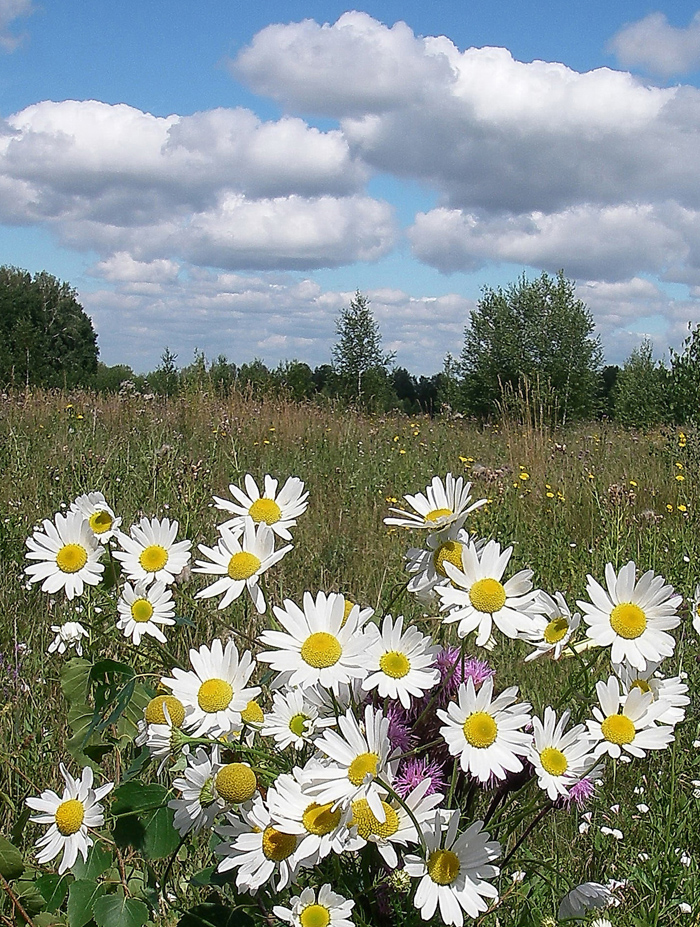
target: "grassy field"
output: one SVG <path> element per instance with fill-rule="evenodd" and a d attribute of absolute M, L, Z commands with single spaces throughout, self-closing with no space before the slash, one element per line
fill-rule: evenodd
<path fill-rule="evenodd" d="M 588 833 L 579 833 L 579 815 L 552 817 L 509 863 L 501 878 L 500 892 L 509 898 L 485 923 L 508 925 L 538 923 L 554 914 L 566 887 L 590 879 L 625 883 L 616 891 L 622 903 L 606 914 L 615 925 L 700 924 L 700 790 L 699 729 L 700 653 L 687 608 L 700 576 L 700 437 L 690 433 L 633 434 L 599 421 L 558 433 L 510 422 L 483 427 L 465 421 L 372 417 L 337 409 L 236 396 L 225 401 L 197 394 L 172 399 L 108 398 L 79 393 L 0 398 L 0 610 L 2 614 L 0 680 L 5 700 L 0 716 L 0 831 L 28 851 L 41 830 L 21 820 L 23 798 L 59 784 L 58 763 L 65 760 L 66 710 L 58 679 L 63 658 L 46 656 L 53 626 L 76 618 L 76 604 L 25 587 L 25 539 L 40 522 L 66 506 L 80 493 L 101 489 L 127 529 L 141 515 L 176 518 L 183 538 L 212 545 L 221 516 L 212 507 L 212 494 L 223 495 L 246 474 L 301 477 L 309 491 L 310 505 L 294 534 L 295 549 L 273 570 L 266 586 L 270 601 L 300 600 L 304 590 L 338 591 L 381 612 L 404 583 L 403 555 L 409 544 L 408 531 L 385 528 L 382 519 L 403 494 L 422 491 L 434 474 L 464 474 L 488 503 L 467 523 L 472 531 L 514 547 L 512 567 L 534 569 L 536 587 L 564 593 L 570 604 L 584 597 L 587 573 L 602 581 L 606 561 L 618 568 L 632 558 L 639 569 L 660 572 L 685 598 L 677 650 L 667 674 L 687 672 L 692 701 L 671 750 L 615 769 L 598 792 Z M 189 646 L 206 643 L 232 625 L 253 637 L 265 620 L 252 618 L 242 598 L 223 613 L 193 596 L 206 582 L 195 576 L 179 593 L 179 608 L 196 626 L 171 629 L 168 646 L 184 663 Z M 492 657 L 501 685 L 516 684 L 539 711 L 570 682 L 576 662 L 522 664 L 527 648 L 518 644 L 499 647 Z M 457 638 L 404 594 L 390 610 L 427 625 L 442 640 Z M 207 853 L 204 843 L 189 858 L 181 853 L 172 870 L 179 887 Z M 160 673 L 158 646 L 142 648 L 136 658 L 143 672 Z M 115 647 L 112 656 L 134 658 L 126 642 Z M 601 832 L 600 826 L 622 831 L 622 840 Z M 523 882 L 511 881 L 518 868 L 529 874 Z M 0 911 L 12 910 L 7 896 Z"/>

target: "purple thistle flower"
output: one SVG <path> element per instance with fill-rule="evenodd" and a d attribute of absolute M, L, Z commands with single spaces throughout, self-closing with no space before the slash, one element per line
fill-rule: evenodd
<path fill-rule="evenodd" d="M 568 797 L 562 796 L 561 801 L 564 806 L 569 808 L 575 803 L 579 810 L 585 808 L 595 791 L 595 784 L 592 778 L 585 776 L 570 787 Z"/>
<path fill-rule="evenodd" d="M 430 785 L 425 794 L 429 795 L 438 792 L 444 792 L 446 785 L 445 773 L 442 764 L 435 760 L 431 761 L 424 757 L 422 758 L 411 758 L 401 763 L 393 786 L 398 795 L 404 798 L 419 784 L 427 778 L 431 780 Z"/>
<path fill-rule="evenodd" d="M 441 675 L 441 684 L 443 688 L 441 695 L 446 701 L 456 694 L 460 684 L 471 678 L 477 690 L 486 679 L 494 676 L 495 672 L 487 662 L 468 656 L 461 658 L 460 648 L 447 646 L 437 654 L 436 663 Z"/>
<path fill-rule="evenodd" d="M 407 712 L 403 708 L 398 702 L 391 702 L 387 708 L 386 715 L 389 721 L 388 736 L 390 742 L 393 748 L 398 748 L 401 752 L 405 752 L 409 750 L 413 741 L 413 737 L 410 730 L 410 724 Z"/>

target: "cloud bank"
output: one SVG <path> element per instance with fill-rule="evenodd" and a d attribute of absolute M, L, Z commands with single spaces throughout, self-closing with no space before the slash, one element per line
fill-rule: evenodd
<path fill-rule="evenodd" d="M 614 53 L 624 68 L 640 68 L 654 74 L 666 77 L 688 73 L 700 69 L 700 12 L 696 13 L 687 27 L 680 28 L 670 25 L 664 13 L 654 12 L 636 22 L 626 25 L 610 41 L 608 49 Z"/>

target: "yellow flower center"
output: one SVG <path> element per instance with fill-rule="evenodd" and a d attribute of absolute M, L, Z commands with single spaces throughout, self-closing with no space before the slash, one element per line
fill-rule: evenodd
<path fill-rule="evenodd" d="M 233 689 L 229 682 L 225 680 L 217 678 L 211 678 L 202 683 L 198 692 L 198 702 L 199 706 L 204 712 L 211 713 L 225 710 L 231 702 L 233 695 Z"/>
<path fill-rule="evenodd" d="M 227 572 L 229 577 L 233 580 L 246 580 L 255 574 L 261 565 L 261 560 L 251 552 L 243 551 L 233 555 L 230 559 Z"/>
<path fill-rule="evenodd" d="M 547 773 L 554 776 L 562 776 L 568 768 L 568 762 L 563 752 L 556 748 L 552 747 L 545 747 L 540 754 L 540 759 L 542 766 Z"/>
<path fill-rule="evenodd" d="M 307 807 L 303 813 L 302 818 L 302 823 L 308 833 L 319 836 L 323 836 L 333 831 L 338 827 L 341 817 L 341 811 L 338 807 L 335 811 L 331 811 L 333 803 L 331 802 L 321 805 L 314 802 Z"/>
<path fill-rule="evenodd" d="M 492 578 L 485 578 L 475 582 L 469 590 L 469 596 L 472 606 L 478 611 L 492 614 L 499 611 L 504 606 L 506 599 L 506 593 L 503 585 L 498 581 Z"/>
<path fill-rule="evenodd" d="M 249 509 L 248 513 L 255 523 L 263 522 L 269 525 L 275 524 L 280 520 L 282 512 L 280 507 L 274 500 L 266 498 L 259 498 L 253 502 Z"/>
<path fill-rule="evenodd" d="M 166 724 L 166 719 L 163 707 L 166 705 L 173 727 L 180 728 L 185 718 L 186 711 L 184 706 L 180 700 L 174 696 L 170 695 L 158 695 L 151 700 L 146 707 L 144 713 L 145 721 L 149 724 Z"/>
<path fill-rule="evenodd" d="M 254 700 L 250 700 L 245 708 L 241 713 L 242 722 L 249 724 L 260 724 L 264 722 L 264 714 L 258 703 Z"/>
<path fill-rule="evenodd" d="M 154 609 L 151 603 L 146 598 L 139 598 L 131 606 L 131 614 L 134 621 L 138 623 L 144 623 L 149 621 L 153 614 Z"/>
<path fill-rule="evenodd" d="M 377 766 L 379 758 L 377 754 L 372 752 L 368 752 L 359 755 L 352 761 L 348 769 L 348 778 L 353 785 L 360 786 L 368 773 L 373 777 L 377 774 Z"/>
<path fill-rule="evenodd" d="M 108 512 L 103 510 L 104 511 L 97 511 L 91 514 L 88 520 L 90 528 L 96 535 L 103 534 L 111 528 L 113 521 L 112 517 Z"/>
<path fill-rule="evenodd" d="M 271 826 L 267 826 L 263 832 L 262 841 L 262 852 L 267 859 L 277 862 L 280 862 L 286 859 L 293 853 L 296 848 L 297 840 L 295 835 L 282 833 Z"/>
<path fill-rule="evenodd" d="M 625 639 L 636 639 L 644 633 L 647 625 L 647 620 L 644 611 L 637 605 L 633 603 L 620 603 L 612 611 L 610 617 L 610 623 L 613 630 L 621 637 Z"/>
<path fill-rule="evenodd" d="M 647 693 L 652 690 L 649 684 L 645 679 L 638 678 L 631 683 L 630 688 L 636 688 L 640 689 L 643 693 Z"/>
<path fill-rule="evenodd" d="M 302 713 L 298 713 L 291 718 L 289 722 L 289 729 L 295 736 L 300 737 L 304 735 L 306 728 L 306 724 L 309 719 L 307 716 Z"/>
<path fill-rule="evenodd" d="M 423 517 L 426 522 L 435 522 L 439 519 L 453 514 L 452 510 L 448 508 L 438 508 L 429 512 Z"/>
<path fill-rule="evenodd" d="M 346 598 L 344 600 L 344 613 L 343 618 L 341 624 L 341 628 L 345 625 L 353 608 L 354 608 L 356 603 Z"/>
<path fill-rule="evenodd" d="M 601 725 L 601 729 L 604 737 L 608 741 L 619 745 L 628 744 L 634 740 L 636 732 L 633 722 L 626 715 L 614 714 L 605 718 Z"/>
<path fill-rule="evenodd" d="M 76 799 L 69 799 L 61 803 L 56 810 L 55 815 L 55 823 L 60 833 L 65 837 L 75 834 L 80 828 L 84 819 L 84 807 L 82 802 Z"/>
<path fill-rule="evenodd" d="M 301 927 L 326 927 L 330 924 L 331 916 L 329 909 L 323 905 L 317 904 L 312 904 L 306 906 L 301 912 L 299 916 Z"/>
<path fill-rule="evenodd" d="M 309 665 L 317 669 L 330 667 L 336 664 L 342 655 L 342 647 L 335 636 L 327 632 L 315 632 L 308 637 L 301 648 L 301 658 Z"/>
<path fill-rule="evenodd" d="M 56 563 L 60 570 L 65 573 L 76 573 L 84 567 L 88 559 L 88 555 L 86 550 L 82 545 L 71 543 L 62 547 L 58 552 L 56 556 Z"/>
<path fill-rule="evenodd" d="M 218 793 L 225 801 L 232 803 L 241 803 L 250 800 L 253 796 L 257 788 L 257 779 L 251 767 L 243 763 L 231 763 L 222 767 L 216 775 L 215 780 L 215 786 Z"/>
<path fill-rule="evenodd" d="M 555 644 L 562 640 L 566 634 L 569 628 L 568 620 L 562 616 L 558 616 L 551 620 L 547 625 L 543 633 L 544 641 L 549 644 Z"/>
<path fill-rule="evenodd" d="M 460 870 L 460 864 L 459 859 L 453 851 L 444 849 L 437 849 L 430 853 L 427 865 L 428 873 L 433 882 L 439 885 L 450 885 L 457 877 Z"/>
<path fill-rule="evenodd" d="M 163 569 L 168 561 L 168 551 L 160 545 L 150 545 L 143 550 L 139 557 L 139 562 L 142 568 L 147 572 L 157 572 Z"/>
<path fill-rule="evenodd" d="M 375 835 L 385 839 L 395 834 L 399 827 L 399 819 L 395 810 L 387 802 L 381 801 L 386 817 L 385 823 L 380 823 L 371 810 L 366 799 L 361 799 L 352 803 L 352 818 L 348 825 L 357 827 L 357 832 L 363 839 L 368 840 L 370 836 Z"/>
<path fill-rule="evenodd" d="M 495 742 L 498 730 L 497 725 L 493 717 L 488 713 L 479 711 L 475 712 L 468 716 L 463 725 L 463 730 L 465 738 L 470 746 L 481 749 L 487 748 Z"/>
<path fill-rule="evenodd" d="M 388 676 L 395 679 L 399 679 L 405 677 L 409 672 L 411 668 L 410 662 L 403 653 L 396 651 L 391 651 L 382 655 L 379 662 L 381 670 Z"/>
<path fill-rule="evenodd" d="M 436 572 L 442 576 L 447 578 L 447 573 L 444 567 L 444 562 L 447 561 L 463 572 L 462 551 L 464 545 L 456 541 L 447 541 L 435 550 L 433 554 L 433 561 Z"/>

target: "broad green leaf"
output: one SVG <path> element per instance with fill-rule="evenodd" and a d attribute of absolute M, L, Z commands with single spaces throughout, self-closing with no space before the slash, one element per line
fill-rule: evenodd
<path fill-rule="evenodd" d="M 93 917 L 93 908 L 96 900 L 106 893 L 106 885 L 90 880 L 77 880 L 70 885 L 67 904 L 68 918 L 70 927 L 84 927 Z"/>
<path fill-rule="evenodd" d="M 138 722 L 142 720 L 144 710 L 155 693 L 153 689 L 140 682 L 136 682 L 131 697 L 124 709 L 117 726 L 117 733 L 120 743 L 123 748 L 133 743 L 138 731 Z"/>
<path fill-rule="evenodd" d="M 139 782 L 126 782 L 118 787 L 113 793 L 111 810 L 114 817 L 135 812 L 156 810 L 166 804 L 169 796 L 169 790 L 157 783 L 145 785 Z"/>
<path fill-rule="evenodd" d="M 173 811 L 167 807 L 169 792 L 162 786 L 155 783 L 144 786 L 138 782 L 133 781 L 122 784 L 115 792 L 111 810 L 116 819 L 113 832 L 115 841 L 119 846 L 132 846 L 151 859 L 163 858 L 176 850 L 181 838 L 173 825 Z"/>
<path fill-rule="evenodd" d="M 20 877 L 24 871 L 25 867 L 22 855 L 18 849 L 5 838 L 0 836 L 0 872 L 6 880 L 11 881 Z"/>
<path fill-rule="evenodd" d="M 243 909 L 233 909 L 225 907 L 221 904 L 208 902 L 198 905 L 182 917 L 177 923 L 177 927 L 254 927 L 254 921 Z"/>
<path fill-rule="evenodd" d="M 87 700 L 89 679 L 92 663 L 85 658 L 73 657 L 64 664 L 60 673 L 60 680 L 62 691 L 70 703 L 86 704 Z"/>
<path fill-rule="evenodd" d="M 148 919 L 149 913 L 148 908 L 144 902 L 134 898 L 126 898 L 121 888 L 117 893 L 103 896 L 94 903 L 94 919 L 99 927 L 142 927 Z"/>
<path fill-rule="evenodd" d="M 45 901 L 45 905 L 47 913 L 53 913 L 58 910 L 68 892 L 73 877 L 69 872 L 62 875 L 52 874 L 46 874 L 41 876 L 36 880 L 35 884 Z"/>
<path fill-rule="evenodd" d="M 105 846 L 101 843 L 95 843 L 89 850 L 87 859 L 83 860 L 80 854 L 72 867 L 72 871 L 76 879 L 85 880 L 95 880 L 112 866 L 113 856 L 111 849 Z"/>
<path fill-rule="evenodd" d="M 36 915 L 32 919 L 35 927 L 65 927 L 66 923 L 67 923 L 63 916 L 54 912 L 48 912 L 44 911 Z"/>
<path fill-rule="evenodd" d="M 21 880 L 14 884 L 14 889 L 20 902 L 27 913 L 31 917 L 43 910 L 46 905 L 45 899 L 39 890 L 34 880 L 31 881 Z"/>

